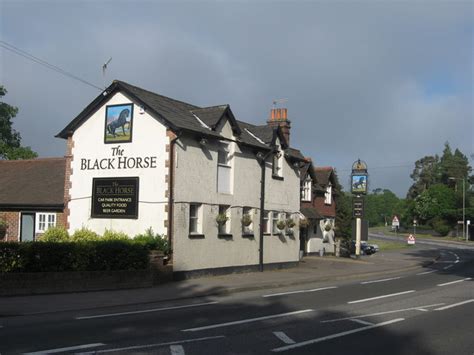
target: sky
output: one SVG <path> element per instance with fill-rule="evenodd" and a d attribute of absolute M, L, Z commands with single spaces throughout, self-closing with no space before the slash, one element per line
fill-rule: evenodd
<path fill-rule="evenodd" d="M 387 188 L 403 198 L 412 182 L 410 177 L 415 161 L 427 155 L 441 154 L 446 141 L 469 157 L 474 153 L 473 65 L 474 61 L 474 1 L 328 1 L 100 1 L 0 0 L 0 24 L 1 40 L 100 87 L 108 86 L 115 78 L 160 94 L 201 106 L 229 104 L 237 119 L 255 124 L 265 124 L 274 100 L 284 98 L 291 124 L 291 145 L 299 149 L 318 166 L 334 166 L 347 191 L 352 163 L 359 158 L 368 164 L 369 189 Z M 0 83 L 9 91 L 3 101 L 20 108 L 13 127 L 21 133 L 23 145 L 29 146 L 42 157 L 65 155 L 65 141 L 54 137 L 61 130 L 101 92 L 97 89 L 48 69 L 0 47 Z M 111 57 L 105 77 L 101 66 Z"/>

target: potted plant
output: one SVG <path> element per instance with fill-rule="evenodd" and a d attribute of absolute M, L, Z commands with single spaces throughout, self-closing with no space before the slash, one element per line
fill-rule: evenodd
<path fill-rule="evenodd" d="M 300 228 L 304 228 L 304 229 L 308 227 L 309 225 L 309 220 L 305 218 L 306 219 L 301 219 L 299 220 L 299 224 Z"/>
<path fill-rule="evenodd" d="M 241 219 L 242 224 L 244 227 L 248 227 L 252 222 L 252 216 L 249 214 L 244 214 Z"/>
<path fill-rule="evenodd" d="M 216 219 L 216 223 L 220 226 L 224 225 L 228 220 L 229 219 L 227 215 L 223 213 L 221 213 L 217 215 Z"/>
<path fill-rule="evenodd" d="M 286 227 L 289 228 L 293 228 L 296 224 L 294 220 L 290 218 L 286 220 Z"/>
<path fill-rule="evenodd" d="M 329 222 L 327 222 L 324 227 L 324 229 L 327 233 L 328 232 L 332 230 L 332 224 Z"/>
<path fill-rule="evenodd" d="M 278 220 L 278 222 L 276 224 L 277 227 L 281 232 L 284 228 L 285 230 L 286 224 L 287 223 L 283 220 Z"/>
<path fill-rule="evenodd" d="M 0 239 L 3 239 L 4 238 L 6 234 L 7 226 L 6 221 L 2 220 L 0 220 Z"/>

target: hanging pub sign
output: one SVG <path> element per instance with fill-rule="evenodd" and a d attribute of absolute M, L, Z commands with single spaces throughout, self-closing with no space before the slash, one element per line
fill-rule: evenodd
<path fill-rule="evenodd" d="M 354 162 L 352 166 L 351 183 L 351 190 L 352 194 L 357 195 L 363 195 L 367 194 L 368 186 L 368 179 L 367 164 L 359 159 L 358 161 Z"/>
<path fill-rule="evenodd" d="M 138 219 L 138 201 L 139 177 L 116 177 L 114 178 L 93 178 L 92 205 L 92 209 L 91 218 L 97 218 L 132 219 Z"/>

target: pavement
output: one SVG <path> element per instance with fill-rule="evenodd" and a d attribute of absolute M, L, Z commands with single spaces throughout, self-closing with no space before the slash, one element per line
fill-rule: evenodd
<path fill-rule="evenodd" d="M 393 251 L 381 251 L 369 256 L 363 256 L 359 259 L 311 256 L 304 257 L 300 262 L 298 267 L 288 269 L 207 277 L 173 282 L 150 288 L 73 293 L 4 297 L 0 297 L 0 317 L 4 317 L 41 314 L 111 307 L 149 304 L 167 301 L 171 301 L 248 291 L 266 289 L 336 280 L 340 280 L 403 272 L 429 266 L 439 257 L 438 250 L 424 246 L 415 247 Z"/>

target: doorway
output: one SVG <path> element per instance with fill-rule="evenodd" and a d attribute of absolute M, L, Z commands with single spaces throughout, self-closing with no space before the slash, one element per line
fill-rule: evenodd
<path fill-rule="evenodd" d="M 35 237 L 35 214 L 33 213 L 22 213 L 21 216 L 20 238 L 20 241 L 24 242 L 29 241 L 34 241 Z"/>

